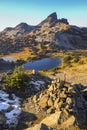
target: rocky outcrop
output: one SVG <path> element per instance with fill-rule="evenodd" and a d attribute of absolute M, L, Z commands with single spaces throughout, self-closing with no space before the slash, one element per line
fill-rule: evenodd
<path fill-rule="evenodd" d="M 60 19 L 58 19 L 58 22 L 62 23 L 60 22 L 67 24 L 69 24 L 68 20 L 64 18 Z"/>
<path fill-rule="evenodd" d="M 51 85 L 50 85 L 46 91 L 41 92 L 41 93 L 39 96 L 38 94 L 33 97 L 32 100 L 34 102 L 35 106 L 38 106 L 44 110 L 47 114 L 47 116 L 39 123 L 41 124 L 35 125 L 34 129 L 35 128 L 43 123 L 47 126 L 54 128 L 57 130 L 64 129 L 70 130 L 70 128 L 79 130 L 80 129 L 87 129 L 87 92 L 87 88 L 82 86 L 83 85 L 77 84 L 73 84 L 62 81 L 60 82 L 56 80 L 54 81 L 53 81 Z M 28 129 L 31 130 L 31 128 Z"/>
<path fill-rule="evenodd" d="M 19 37 L 24 34 L 28 33 L 32 30 L 35 29 L 35 26 L 31 26 L 25 23 L 21 23 L 19 24 L 15 27 L 13 28 L 9 27 L 5 29 L 1 32 L 1 34 L 6 35 L 8 37 L 15 37 L 15 36 Z"/>
<path fill-rule="evenodd" d="M 49 23 L 49 27 L 53 27 L 54 26 L 58 23 L 60 23 L 69 24 L 68 20 L 64 18 L 60 19 L 57 18 L 57 15 L 55 11 L 54 13 L 50 14 L 46 19 L 39 24 L 41 26 L 42 26 L 47 23 Z"/>
<path fill-rule="evenodd" d="M 63 49 L 63 47 L 67 49 L 83 49 L 87 48 L 87 33 L 83 30 L 78 27 L 74 26 L 70 26 L 70 27 L 64 30 L 62 29 L 61 31 L 57 31 L 55 34 L 54 38 L 54 42 L 58 47 L 62 47 Z"/>
<path fill-rule="evenodd" d="M 54 43 L 59 47 L 62 48 L 71 49 L 75 49 L 74 45 L 73 46 L 72 42 L 75 43 L 74 42 L 72 38 L 72 35 L 67 34 L 64 32 L 60 32 L 58 31 L 55 35 L 54 39 Z M 71 42 L 69 41 L 73 41 Z"/>
<path fill-rule="evenodd" d="M 61 111 L 57 112 L 56 112 L 50 115 L 41 121 L 41 123 L 42 123 L 48 126 L 52 127 L 57 126 L 59 118 L 60 118 L 61 112 Z"/>
<path fill-rule="evenodd" d="M 44 124 L 38 124 L 34 126 L 34 127 L 26 129 L 27 130 L 56 130 L 52 128 L 47 126 Z"/>
<path fill-rule="evenodd" d="M 8 27 L 4 29 L 2 33 L 3 33 L 13 30 L 13 28 L 12 27 Z"/>
<path fill-rule="evenodd" d="M 39 24 L 39 26 L 42 26 L 46 24 L 46 23 L 50 23 L 48 24 L 50 25 L 57 22 L 57 15 L 55 11 L 54 13 L 50 14 L 46 19 Z"/>
<path fill-rule="evenodd" d="M 31 26 L 25 23 L 21 23 L 14 28 L 15 29 L 20 31 L 18 32 L 25 33 L 26 33 L 32 30 L 33 28 L 34 30 L 34 26 Z"/>

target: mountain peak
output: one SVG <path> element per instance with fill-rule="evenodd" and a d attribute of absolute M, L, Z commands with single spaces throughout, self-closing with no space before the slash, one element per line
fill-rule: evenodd
<path fill-rule="evenodd" d="M 52 19 L 57 20 L 57 16 L 56 12 L 54 12 L 47 17 L 47 18 L 51 18 Z"/>
<path fill-rule="evenodd" d="M 21 22 L 23 23 L 18 24 L 14 29 L 18 30 L 19 32 L 26 33 L 32 30 L 33 28 L 34 30 L 34 26 L 31 26 L 26 23 Z"/>
<path fill-rule="evenodd" d="M 46 23 L 47 23 L 51 24 L 56 22 L 57 20 L 57 16 L 56 12 L 53 12 L 53 13 L 49 15 L 46 19 L 42 21 L 39 25 L 41 25 L 41 26 L 45 24 Z"/>
<path fill-rule="evenodd" d="M 16 28 L 27 28 L 29 25 L 26 23 L 21 23 L 17 25 Z"/>

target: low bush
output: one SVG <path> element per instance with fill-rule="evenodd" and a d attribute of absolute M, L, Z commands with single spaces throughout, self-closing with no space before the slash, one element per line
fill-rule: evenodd
<path fill-rule="evenodd" d="M 17 67 L 19 68 L 16 68 L 12 74 L 8 74 L 6 77 L 6 81 L 5 79 L 7 85 L 12 88 L 22 89 L 26 89 L 24 88 L 28 87 L 29 81 L 30 80 L 29 75 L 24 72 L 25 71 L 20 69 L 22 68 Z"/>

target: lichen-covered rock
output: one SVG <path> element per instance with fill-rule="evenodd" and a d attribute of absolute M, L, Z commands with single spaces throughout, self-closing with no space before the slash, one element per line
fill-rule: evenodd
<path fill-rule="evenodd" d="M 67 97 L 66 102 L 67 104 L 71 105 L 72 103 L 72 98 Z"/>
<path fill-rule="evenodd" d="M 78 130 L 79 130 L 78 128 L 79 126 L 84 129 L 84 128 L 87 129 L 87 100 L 86 96 L 87 96 L 85 88 L 80 85 L 78 85 L 67 83 L 63 81 L 60 82 L 60 85 L 56 80 L 54 81 L 53 81 L 51 85 L 50 85 L 46 91 L 40 92 L 42 93 L 38 96 L 34 96 L 33 100 L 35 104 L 39 105 L 40 108 L 45 108 L 44 111 L 48 115 L 39 123 L 42 124 L 42 123 L 53 128 L 57 128 L 57 130 L 61 130 L 59 129 L 66 130 L 64 129 L 70 130 L 70 128 L 74 128 Z M 38 126 L 37 124 L 34 128 L 39 130 Z M 32 130 L 34 129 L 30 129 L 28 130 Z"/>
<path fill-rule="evenodd" d="M 58 97 L 54 102 L 54 107 L 57 108 L 58 108 L 58 104 L 59 100 Z"/>
<path fill-rule="evenodd" d="M 61 114 L 61 110 L 60 112 L 56 112 L 53 114 L 52 114 L 41 121 L 41 123 L 42 123 L 48 126 L 53 127 L 57 125 L 58 123 L 59 118 Z"/>
<path fill-rule="evenodd" d="M 33 127 L 26 129 L 24 130 L 57 130 L 55 129 L 50 127 L 45 125 L 46 124 L 40 123 L 42 124 L 37 124 Z"/>
<path fill-rule="evenodd" d="M 52 92 L 53 90 L 53 85 L 51 85 L 48 89 L 49 92 Z"/>
<path fill-rule="evenodd" d="M 52 98 L 49 98 L 47 103 L 49 107 L 50 106 L 53 106 L 54 103 Z"/>
<path fill-rule="evenodd" d="M 51 108 L 47 109 L 47 114 L 51 114 L 55 112 L 55 111 L 54 107 L 49 107 Z"/>
<path fill-rule="evenodd" d="M 62 98 L 67 98 L 67 96 L 64 92 L 64 91 L 60 93 L 59 97 Z"/>
<path fill-rule="evenodd" d="M 47 107 L 48 97 L 49 96 L 43 96 L 40 100 L 39 105 L 43 108 Z"/>

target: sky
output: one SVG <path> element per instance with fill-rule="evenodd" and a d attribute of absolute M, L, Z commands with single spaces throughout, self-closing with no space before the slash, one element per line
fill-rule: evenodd
<path fill-rule="evenodd" d="M 60 18 L 67 18 L 70 24 L 72 25 L 83 26 L 81 27 L 86 26 L 87 28 L 87 0 L 0 0 L 0 31 L 7 27 L 14 27 L 18 24 L 22 22 L 25 22 L 30 25 L 36 25 L 40 23 L 43 20 L 49 15 L 54 12 L 56 12 L 59 19 Z"/>

